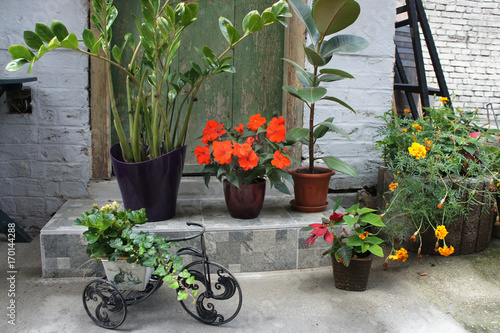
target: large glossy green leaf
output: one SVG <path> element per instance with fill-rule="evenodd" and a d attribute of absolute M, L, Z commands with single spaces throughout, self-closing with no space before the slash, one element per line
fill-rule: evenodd
<path fill-rule="evenodd" d="M 380 257 L 382 257 L 384 256 L 383 249 L 378 245 L 373 245 L 368 248 L 368 249 L 371 253 Z"/>
<path fill-rule="evenodd" d="M 323 98 L 326 94 L 327 93 L 327 89 L 322 87 L 305 87 L 297 90 L 297 92 L 301 99 L 311 104 L 313 104 L 317 102 Z"/>
<path fill-rule="evenodd" d="M 283 60 L 291 64 L 304 74 L 305 76 L 310 77 L 308 73 L 308 72 L 305 71 L 304 68 L 293 61 L 289 59 L 285 58 L 283 58 Z M 311 82 L 312 84 L 312 79 Z"/>
<path fill-rule="evenodd" d="M 306 57 L 310 64 L 317 67 L 324 66 L 325 64 L 325 62 L 323 58 L 313 49 L 309 47 L 303 46 L 304 48 L 305 53 Z"/>
<path fill-rule="evenodd" d="M 310 34 L 314 44 L 316 44 L 319 38 L 319 33 L 317 29 L 312 16 L 311 9 L 308 5 L 300 0 L 289 0 L 289 3 L 292 8 L 299 19 L 303 22 L 306 27 L 309 34 Z"/>
<path fill-rule="evenodd" d="M 31 31 L 24 31 L 23 35 L 26 45 L 32 49 L 37 50 L 43 45 L 43 41 L 41 39 L 35 32 Z"/>
<path fill-rule="evenodd" d="M 302 99 L 295 88 L 291 86 L 287 85 L 283 86 L 283 89 L 290 93 L 291 95 L 300 99 Z"/>
<path fill-rule="evenodd" d="M 337 98 L 331 96 L 327 96 L 321 99 L 326 100 L 328 100 L 336 102 L 352 111 L 352 112 L 356 113 L 355 110 L 346 103 L 343 101 Z"/>
<path fill-rule="evenodd" d="M 326 57 L 334 53 L 341 52 L 348 53 L 352 53 L 360 51 L 364 49 L 369 45 L 368 41 L 364 38 L 359 36 L 342 34 L 344 35 L 337 35 L 323 42 L 320 52 L 323 57 Z"/>
<path fill-rule="evenodd" d="M 78 49 L 78 39 L 76 35 L 72 33 L 73 34 L 69 34 L 66 38 L 61 41 L 61 46 L 68 49 Z"/>
<path fill-rule="evenodd" d="M 315 0 L 312 10 L 312 16 L 317 29 L 321 35 L 330 35 L 346 28 L 356 21 L 360 13 L 360 6 L 356 1 L 352 0 Z"/>
<path fill-rule="evenodd" d="M 309 129 L 305 128 L 293 128 L 288 132 L 287 137 L 287 141 L 291 141 L 295 142 L 299 141 L 305 138 L 309 135 Z"/>
<path fill-rule="evenodd" d="M 312 87 L 313 83 L 311 79 L 302 72 L 297 70 L 296 73 L 296 75 L 300 82 L 306 87 Z"/>
<path fill-rule="evenodd" d="M 347 267 L 348 267 L 351 261 L 352 255 L 352 247 L 347 245 L 345 245 L 339 248 L 335 254 L 336 259 L 340 258 L 342 260 L 342 264 Z"/>
<path fill-rule="evenodd" d="M 82 38 L 85 45 L 91 51 L 95 43 L 96 42 L 94 33 L 90 30 L 85 28 L 82 34 Z"/>
<path fill-rule="evenodd" d="M 378 227 L 384 227 L 385 225 L 379 215 L 375 214 L 367 214 L 362 216 L 362 221 Z"/>
<path fill-rule="evenodd" d="M 69 34 L 67 29 L 63 23 L 59 21 L 55 20 L 53 20 L 51 24 L 51 29 L 52 31 L 59 41 L 61 41 L 65 39 Z"/>
<path fill-rule="evenodd" d="M 260 31 L 264 26 L 264 21 L 260 15 L 259 15 L 258 11 L 254 10 L 254 11 L 249 12 L 244 18 L 242 23 L 243 33 L 246 34 L 253 32 Z"/>
<path fill-rule="evenodd" d="M 359 176 L 356 170 L 351 166 L 345 162 L 335 157 L 331 156 L 329 156 L 321 158 L 328 167 L 338 172 L 340 172 L 353 177 L 358 178 Z"/>
<path fill-rule="evenodd" d="M 49 43 L 54 36 L 55 36 L 51 29 L 46 25 L 42 23 L 36 23 L 35 28 L 35 33 L 40 37 L 43 42 L 48 43 Z"/>
<path fill-rule="evenodd" d="M 232 45 L 235 44 L 239 39 L 240 41 L 241 36 L 237 29 L 231 25 L 228 24 L 227 26 L 227 30 L 229 38 L 229 42 L 231 46 Z"/>
<path fill-rule="evenodd" d="M 25 59 L 29 61 L 31 61 L 34 57 L 34 55 L 29 49 L 22 45 L 13 45 L 8 48 L 8 50 L 14 60 L 19 59 Z"/>
<path fill-rule="evenodd" d="M 319 125 L 317 129 L 316 128 L 314 137 L 318 138 L 322 137 L 328 130 L 331 130 L 343 136 L 348 139 L 350 139 L 349 135 L 334 124 L 330 122 L 325 121 L 318 124 Z M 319 134 L 324 134 L 320 136 L 316 135 L 316 131 Z M 325 131 L 325 133 L 322 132 Z"/>
<path fill-rule="evenodd" d="M 222 34 L 230 45 L 232 45 L 231 41 L 229 37 L 228 29 L 228 25 L 231 26 L 233 26 L 231 22 L 227 18 L 223 17 L 220 17 L 219 20 L 219 27 L 221 31 Z"/>

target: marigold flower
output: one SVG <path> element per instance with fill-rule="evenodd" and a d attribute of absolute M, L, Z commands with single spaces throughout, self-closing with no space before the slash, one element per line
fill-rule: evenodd
<path fill-rule="evenodd" d="M 232 152 L 233 150 L 232 145 L 233 147 L 231 140 L 227 140 L 222 142 L 216 141 L 213 142 L 213 153 L 215 160 L 221 164 L 227 164 L 231 163 L 232 159 Z"/>
<path fill-rule="evenodd" d="M 286 134 L 286 130 L 284 125 L 277 124 L 275 121 L 274 125 L 272 121 L 271 122 L 267 129 L 266 134 L 267 138 L 272 142 L 278 142 L 276 143 L 282 142 L 285 138 Z M 277 118 L 272 118 L 275 119 Z"/>
<path fill-rule="evenodd" d="M 408 148 L 409 154 L 417 159 L 424 158 L 426 157 L 426 150 L 424 146 L 416 142 L 413 142 L 411 147 Z"/>
<path fill-rule="evenodd" d="M 453 246 L 447 247 L 449 246 L 445 246 L 443 247 L 439 247 L 439 253 L 444 256 L 448 256 L 455 252 Z"/>
<path fill-rule="evenodd" d="M 198 145 L 195 150 L 194 152 L 196 156 L 197 160 L 200 165 L 207 164 L 209 164 L 211 159 L 209 148 L 209 145 L 203 146 Z"/>
<path fill-rule="evenodd" d="M 407 129 L 401 129 L 402 132 L 406 133 L 407 131 Z"/>
<path fill-rule="evenodd" d="M 442 240 L 445 238 L 448 233 L 445 226 L 443 225 L 437 226 L 435 233 L 436 237 Z"/>
<path fill-rule="evenodd" d="M 404 109 L 404 113 L 406 114 L 410 113 L 410 110 L 408 109 Z"/>
<path fill-rule="evenodd" d="M 359 237 L 362 241 L 363 240 L 370 235 L 369 234 L 366 230 L 364 233 L 359 235 Z"/>
<path fill-rule="evenodd" d="M 397 183 L 392 182 L 389 184 L 389 188 L 392 192 L 393 191 L 397 188 L 399 184 Z"/>
<path fill-rule="evenodd" d="M 240 123 L 239 126 L 233 128 L 239 133 L 242 134 L 244 133 L 244 128 L 242 123 Z"/>
<path fill-rule="evenodd" d="M 394 260 L 401 261 L 405 262 L 407 260 L 408 256 L 407 250 L 403 248 L 400 248 L 402 249 L 396 251 L 396 254 L 392 255 L 389 256 L 389 259 Z"/>
<path fill-rule="evenodd" d="M 257 131 L 259 127 L 266 123 L 266 120 L 263 116 L 262 118 L 260 113 L 258 114 L 257 114 L 250 116 L 250 120 L 247 124 L 248 129 L 252 130 L 253 131 Z"/>
<path fill-rule="evenodd" d="M 213 141 L 217 139 L 221 136 L 227 132 L 223 129 L 224 124 L 220 125 L 217 121 L 209 120 L 206 124 L 205 128 L 202 132 L 203 136 L 201 141 L 205 144 L 206 144 L 211 141 Z"/>
<path fill-rule="evenodd" d="M 441 97 L 439 100 L 439 102 L 445 103 L 449 101 L 450 100 L 446 97 Z"/>
<path fill-rule="evenodd" d="M 233 155 L 238 157 L 242 157 L 246 155 L 248 152 L 252 150 L 251 144 L 247 143 L 240 144 L 235 142 L 233 144 Z"/>
<path fill-rule="evenodd" d="M 414 128 L 419 132 L 421 132 L 422 128 L 419 124 L 413 124 L 412 127 Z"/>
<path fill-rule="evenodd" d="M 496 183 L 498 184 L 495 186 L 500 187 L 500 183 Z"/>
<path fill-rule="evenodd" d="M 271 162 L 272 165 L 276 167 L 284 170 L 285 168 L 291 164 L 291 160 L 287 157 L 283 155 L 278 151 L 276 151 L 273 156 L 274 158 Z"/>
<path fill-rule="evenodd" d="M 252 169 L 256 166 L 257 166 L 259 159 L 255 152 L 252 150 L 243 155 L 238 160 L 239 165 L 246 171 Z"/>

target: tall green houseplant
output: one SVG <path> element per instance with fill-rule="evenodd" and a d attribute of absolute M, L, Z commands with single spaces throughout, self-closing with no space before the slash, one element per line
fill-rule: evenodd
<path fill-rule="evenodd" d="M 50 27 L 42 23 L 37 23 L 34 31 L 24 31 L 24 40 L 27 46 L 15 45 L 8 48 L 13 59 L 5 68 L 10 71 L 15 71 L 29 63 L 28 73 L 34 64 L 50 51 L 61 48 L 78 52 L 101 59 L 107 63 L 108 88 L 113 121 L 121 145 L 124 161 L 129 162 L 140 162 L 158 157 L 184 145 L 194 102 L 201 86 L 211 76 L 222 73 L 232 73 L 236 71 L 231 64 L 232 57 L 227 55 L 229 51 L 247 37 L 269 25 L 278 22 L 286 26 L 285 19 L 291 15 L 288 9 L 288 4 L 283 0 L 277 2 L 260 14 L 255 10 L 248 13 L 244 18 L 242 24 L 242 31 L 238 31 L 230 21 L 222 16 L 219 20 L 219 27 L 227 42 L 227 48 L 217 56 L 207 45 L 197 50 L 196 61 L 187 59 L 188 69 L 183 72 L 175 72 L 171 65 L 177 54 L 185 28 L 195 21 L 198 10 L 198 3 L 188 3 L 166 0 L 140 0 L 142 19 L 134 17 L 138 32 L 138 38 L 133 38 L 131 33 L 126 34 L 122 45 L 112 45 L 112 25 L 119 13 L 111 0 L 93 0 L 91 21 L 98 31 L 98 36 L 88 29 L 82 31 L 80 40 L 75 33 L 69 33 L 64 24 L 56 20 L 52 21 Z M 114 87 L 111 78 L 111 65 L 127 75 L 123 86 Z M 118 109 L 114 93 L 119 89 L 127 91 L 127 107 L 129 111 Z M 120 113 L 128 113 L 129 138 L 126 136 L 123 125 L 120 121 Z M 126 64 L 124 60 L 125 48 L 130 48 L 132 56 Z"/>
<path fill-rule="evenodd" d="M 324 68 L 332 59 L 335 53 L 348 53 L 361 51 L 369 45 L 365 38 L 353 35 L 340 34 L 330 37 L 329 36 L 345 29 L 356 21 L 360 13 L 360 6 L 355 0 L 313 0 L 311 7 L 300 0 L 288 0 L 291 6 L 296 14 L 304 24 L 307 30 L 311 44 L 303 46 L 307 61 L 312 67 L 312 72 L 293 61 L 289 59 L 284 59 L 296 68 L 296 74 L 303 87 L 297 89 L 286 84 L 283 88 L 293 96 L 303 101 L 309 111 L 308 126 L 304 128 L 296 128 L 290 131 L 290 138 L 292 142 L 300 141 L 308 145 L 308 156 L 309 160 L 308 173 L 311 174 L 315 173 L 314 168 L 315 160 L 320 159 L 331 169 L 354 177 L 358 177 L 356 170 L 338 158 L 331 156 L 314 158 L 314 144 L 330 130 L 334 131 L 348 138 L 347 134 L 333 123 L 335 117 L 330 117 L 320 122 L 315 121 L 315 112 L 316 104 L 321 101 L 329 101 L 336 102 L 354 112 L 353 108 L 343 101 L 335 97 L 327 95 L 327 89 L 321 86 L 323 83 L 332 82 L 354 77 L 350 74 L 342 70 L 329 68 Z"/>

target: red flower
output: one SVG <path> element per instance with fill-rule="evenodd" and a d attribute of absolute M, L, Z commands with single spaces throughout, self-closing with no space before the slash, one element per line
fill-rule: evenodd
<path fill-rule="evenodd" d="M 256 166 L 257 166 L 259 159 L 255 152 L 252 150 L 243 155 L 238 160 L 239 165 L 246 171 L 252 169 Z"/>
<path fill-rule="evenodd" d="M 200 146 L 198 145 L 195 150 L 194 152 L 196 156 L 198 163 L 201 165 L 210 163 L 211 156 L 210 155 L 209 146 Z"/>
<path fill-rule="evenodd" d="M 250 144 L 246 143 L 241 144 L 234 142 L 233 145 L 233 155 L 238 157 L 242 157 L 246 155 L 248 152 L 252 150 L 252 148 Z"/>
<path fill-rule="evenodd" d="M 281 116 L 278 118 L 274 118 L 270 121 L 270 125 L 280 125 L 284 126 L 285 125 L 285 121 L 283 117 Z"/>
<path fill-rule="evenodd" d="M 244 132 L 244 128 L 242 123 L 240 123 L 239 126 L 233 128 L 236 130 L 236 131 L 242 135 Z"/>
<path fill-rule="evenodd" d="M 328 223 L 324 223 L 326 224 L 314 224 L 308 225 L 313 228 L 315 229 L 311 232 L 311 236 L 306 240 L 305 246 L 309 246 L 308 245 L 312 246 L 317 239 L 322 236 L 324 236 L 325 241 L 329 242 L 330 243 L 333 241 L 334 237 L 332 233 L 328 230 Z"/>
<path fill-rule="evenodd" d="M 210 119 L 207 123 L 205 128 L 202 132 L 203 136 L 201 141 L 205 144 L 209 143 L 208 142 L 216 140 L 226 132 L 223 128 L 224 124 L 220 125 L 219 124 L 218 122 L 211 120 Z"/>
<path fill-rule="evenodd" d="M 291 164 L 291 162 L 289 158 L 283 155 L 278 151 L 276 151 L 273 156 L 274 156 L 274 158 L 271 162 L 272 165 L 276 167 L 284 170 L 285 168 Z"/>
<path fill-rule="evenodd" d="M 469 136 L 472 138 L 477 138 L 481 132 L 471 132 L 473 133 L 469 133 Z"/>
<path fill-rule="evenodd" d="M 222 142 L 216 141 L 213 142 L 213 153 L 215 160 L 221 164 L 229 164 L 232 160 L 232 152 L 233 150 L 231 141 L 227 140 Z"/>
<path fill-rule="evenodd" d="M 245 144 L 246 143 L 251 145 L 255 140 L 255 138 L 253 137 L 249 137 L 245 140 Z"/>
<path fill-rule="evenodd" d="M 330 219 L 328 219 L 332 222 L 338 222 L 342 221 L 344 215 L 348 215 L 346 214 L 341 214 L 334 212 L 331 216 L 330 214 Z"/>
<path fill-rule="evenodd" d="M 257 131 L 259 127 L 266 123 L 266 120 L 263 116 L 262 118 L 260 113 L 255 115 L 250 116 L 250 120 L 247 124 L 248 129 L 252 130 L 253 131 Z"/>
<path fill-rule="evenodd" d="M 278 143 L 284 140 L 286 135 L 286 130 L 284 124 L 284 119 L 283 122 L 282 122 L 276 119 L 278 118 L 273 118 L 273 120 L 271 120 L 270 124 L 267 128 L 266 135 L 269 140 L 273 142 L 277 142 Z"/>

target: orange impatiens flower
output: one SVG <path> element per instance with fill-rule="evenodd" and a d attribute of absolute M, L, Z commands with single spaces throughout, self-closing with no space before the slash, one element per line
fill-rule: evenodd
<path fill-rule="evenodd" d="M 239 126 L 233 128 L 236 130 L 236 131 L 242 135 L 244 132 L 244 128 L 242 123 L 240 123 Z"/>
<path fill-rule="evenodd" d="M 284 169 L 291 164 L 291 162 L 289 158 L 283 155 L 278 151 L 276 151 L 273 156 L 274 156 L 274 158 L 271 162 L 272 165 L 278 168 L 283 169 Z"/>
<path fill-rule="evenodd" d="M 220 125 L 217 121 L 209 120 L 206 124 L 205 128 L 202 132 L 203 136 L 201 141 L 205 144 L 206 144 L 211 141 L 213 141 L 217 139 L 221 136 L 227 132 L 224 129 L 224 124 Z"/>
<path fill-rule="evenodd" d="M 233 145 L 231 141 L 227 140 L 222 142 L 216 141 L 213 142 L 213 153 L 215 160 L 221 164 L 229 164 L 232 160 Z"/>
<path fill-rule="evenodd" d="M 200 146 L 198 145 L 195 150 L 194 152 L 196 156 L 197 160 L 200 165 L 207 164 L 209 164 L 211 159 L 210 155 L 209 146 Z"/>
<path fill-rule="evenodd" d="M 248 129 L 252 130 L 253 131 L 257 131 L 261 125 L 262 126 L 265 122 L 266 124 L 266 120 L 263 116 L 262 118 L 260 113 L 255 115 L 250 116 L 250 120 L 247 124 Z"/>
<path fill-rule="evenodd" d="M 285 138 L 286 135 L 285 122 L 282 116 L 278 117 L 280 118 L 273 118 L 270 123 L 270 124 L 267 129 L 266 134 L 267 138 L 272 142 L 278 142 L 276 143 L 282 142 Z"/>
<path fill-rule="evenodd" d="M 251 144 L 247 143 L 240 144 L 235 142 L 233 144 L 233 155 L 238 157 L 242 157 L 246 155 L 248 152 L 252 150 L 252 148 Z"/>
<path fill-rule="evenodd" d="M 238 161 L 239 165 L 246 171 L 252 169 L 256 166 L 257 166 L 259 159 L 255 152 L 256 151 L 251 150 L 244 155 L 239 158 Z"/>

